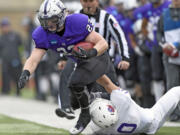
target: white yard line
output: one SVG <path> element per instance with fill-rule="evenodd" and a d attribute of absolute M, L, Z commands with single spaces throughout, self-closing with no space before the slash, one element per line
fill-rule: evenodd
<path fill-rule="evenodd" d="M 170 122 L 168 121 L 162 126 L 167 127 L 180 127 L 180 122 Z"/>
<path fill-rule="evenodd" d="M 57 107 L 57 105 L 45 102 L 42 102 L 34 100 L 25 99 L 13 97 L 4 96 L 0 96 L 0 114 L 4 114 L 12 117 L 20 119 L 27 120 L 41 124 L 53 127 L 60 128 L 68 130 L 75 125 L 76 121 L 77 121 L 77 116 L 75 119 L 71 120 L 68 120 L 64 118 L 60 118 L 55 115 L 54 111 Z M 90 128 L 88 126 L 83 132 L 83 134 L 91 134 L 92 132 Z M 78 110 L 76 112 L 75 110 L 76 117 L 79 113 L 79 110 Z"/>

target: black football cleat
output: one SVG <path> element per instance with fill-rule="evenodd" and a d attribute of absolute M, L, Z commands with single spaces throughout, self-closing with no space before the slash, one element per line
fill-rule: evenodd
<path fill-rule="evenodd" d="M 66 109 L 58 108 L 55 110 L 56 115 L 63 118 L 64 117 L 66 117 L 68 119 L 74 119 L 75 117 L 74 111 L 70 108 L 64 108 Z"/>
<path fill-rule="evenodd" d="M 70 134 L 72 135 L 76 135 L 82 132 L 86 127 L 89 123 L 91 119 L 89 112 L 81 112 L 79 118 L 79 119 L 74 127 L 70 129 Z"/>

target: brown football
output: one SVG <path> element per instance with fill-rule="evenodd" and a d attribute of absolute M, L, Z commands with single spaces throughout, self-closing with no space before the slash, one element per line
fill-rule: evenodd
<path fill-rule="evenodd" d="M 93 48 L 94 46 L 94 44 L 89 42 L 80 42 L 76 44 L 73 48 L 74 51 L 79 51 L 78 47 L 80 47 L 84 49 L 85 50 L 89 50 Z"/>

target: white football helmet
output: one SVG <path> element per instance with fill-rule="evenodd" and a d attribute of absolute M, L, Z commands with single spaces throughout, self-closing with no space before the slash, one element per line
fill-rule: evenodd
<path fill-rule="evenodd" d="M 50 30 L 48 29 L 52 26 L 48 26 L 48 21 L 52 21 L 50 22 L 56 24 L 56 28 L 57 27 L 55 31 L 51 31 L 51 32 L 55 32 L 61 27 L 64 25 L 65 19 L 67 14 L 66 9 L 64 5 L 61 1 L 62 0 L 45 0 L 41 5 L 39 10 L 38 13 L 38 18 L 42 27 L 47 30 Z"/>
<path fill-rule="evenodd" d="M 118 116 L 117 111 L 115 107 L 110 100 L 102 99 L 103 98 L 98 98 L 96 99 L 91 103 L 90 108 L 90 114 L 92 118 L 92 121 L 100 127 L 105 128 L 107 128 L 113 126 L 118 120 Z"/>

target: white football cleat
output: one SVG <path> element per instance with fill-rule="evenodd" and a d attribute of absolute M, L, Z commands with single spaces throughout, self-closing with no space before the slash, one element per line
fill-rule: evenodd
<path fill-rule="evenodd" d="M 76 135 L 82 132 L 84 129 L 81 125 L 80 127 L 74 127 L 70 129 L 70 134 L 72 135 Z"/>
<path fill-rule="evenodd" d="M 86 109 L 86 111 L 81 111 L 79 118 L 79 119 L 74 127 L 70 129 L 70 134 L 75 135 L 81 133 L 86 127 L 89 123 L 91 119 L 89 112 L 89 109 Z"/>

